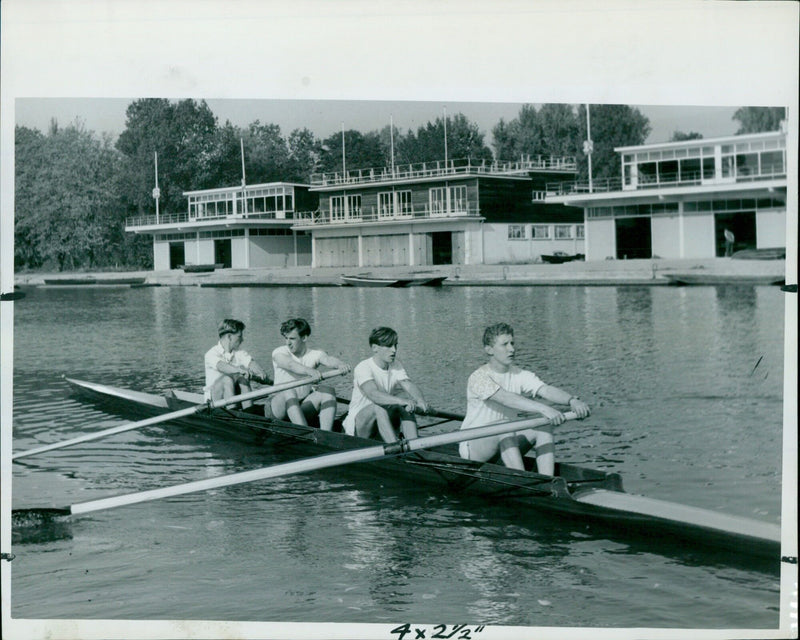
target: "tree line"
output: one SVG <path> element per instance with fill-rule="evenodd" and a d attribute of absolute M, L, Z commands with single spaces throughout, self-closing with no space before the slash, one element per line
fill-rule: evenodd
<path fill-rule="evenodd" d="M 588 166 L 582 143 L 587 137 L 585 105 L 546 104 L 539 107 L 524 104 L 517 117 L 507 122 L 502 119 L 492 128 L 493 150 L 486 143 L 478 125 L 459 113 L 404 132 L 388 127 L 366 132 L 351 129 L 320 138 L 304 127 L 283 135 L 279 126 L 255 121 L 244 127 L 220 122 L 203 100 L 140 99 L 128 104 L 124 131 L 117 138 L 87 130 L 79 120 L 63 128 L 54 120 L 47 131 L 16 126 L 15 269 L 152 268 L 152 247 L 150 238 L 124 232 L 125 218 L 154 213 L 155 153 L 158 157 L 159 206 L 162 213 L 186 211 L 185 191 L 237 185 L 242 181 L 241 147 L 244 151 L 247 184 L 282 181 L 307 183 L 313 173 L 342 171 L 342 136 L 344 140 L 346 168 L 353 169 L 416 163 L 445 159 L 445 128 L 448 159 L 510 160 L 529 155 L 575 156 L 578 163 L 578 180 L 587 176 Z M 592 171 L 594 178 L 619 176 L 620 166 L 613 147 L 643 144 L 651 130 L 649 120 L 637 109 L 624 105 L 591 105 Z M 765 108 L 743 108 L 735 115 L 744 129 L 772 130 L 781 113 Z"/>

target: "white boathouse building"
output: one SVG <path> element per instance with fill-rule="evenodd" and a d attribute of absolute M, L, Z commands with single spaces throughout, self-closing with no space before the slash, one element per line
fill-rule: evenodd
<path fill-rule="evenodd" d="M 639 258 L 705 258 L 723 256 L 726 251 L 725 230 L 734 234 L 733 250 L 785 248 L 787 172 L 786 157 L 786 132 L 773 132 L 616 148 L 621 157 L 621 178 L 598 181 L 547 184 L 546 202 L 583 208 L 587 260 Z"/>
<path fill-rule="evenodd" d="M 284 182 L 270 183 L 183 192 L 187 202 L 187 211 L 180 213 L 139 216 L 127 219 L 125 231 L 151 235 L 153 239 L 154 270 L 180 269 L 186 266 L 211 264 L 223 268 L 243 269 L 265 267 L 308 266 L 311 262 L 311 238 L 304 232 L 294 228 L 301 211 L 314 210 L 317 205 L 317 196 L 309 193 L 308 185 Z"/>

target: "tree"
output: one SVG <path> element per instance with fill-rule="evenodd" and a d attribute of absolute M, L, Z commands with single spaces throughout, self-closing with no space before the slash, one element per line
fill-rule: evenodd
<path fill-rule="evenodd" d="M 321 143 L 308 128 L 292 130 L 287 140 L 288 154 L 288 162 L 284 179 L 304 183 L 309 182 L 311 175 L 319 170 L 322 153 Z"/>
<path fill-rule="evenodd" d="M 185 210 L 184 191 L 200 188 L 215 180 L 219 170 L 216 164 L 218 160 L 217 120 L 204 101 L 183 100 L 173 104 L 164 99 L 141 99 L 130 104 L 126 111 L 126 127 L 117 140 L 117 147 L 125 156 L 124 169 L 121 175 L 119 188 L 129 213 L 141 214 L 154 212 L 152 193 L 155 181 L 154 170 L 154 153 L 158 153 L 160 200 L 164 212 Z"/>
<path fill-rule="evenodd" d="M 498 160 L 512 160 L 524 156 L 575 156 L 580 148 L 580 131 L 575 110 L 571 105 L 554 103 L 543 105 L 538 111 L 534 105 L 528 104 L 522 105 L 518 117 L 508 123 L 502 120 L 494 127 L 493 132 L 495 143 L 495 154 Z"/>
<path fill-rule="evenodd" d="M 463 114 L 459 113 L 453 116 L 448 116 L 446 126 L 447 152 L 445 154 L 445 118 L 439 118 L 418 128 L 416 133 L 410 131 L 397 142 L 399 163 L 416 163 L 437 161 L 456 159 L 464 160 L 468 159 L 473 162 L 492 161 L 492 151 L 484 144 L 484 134 L 480 132 L 478 125 L 472 122 Z"/>
<path fill-rule="evenodd" d="M 734 114 L 732 119 L 739 122 L 740 126 L 736 135 L 741 134 L 765 132 L 778 131 L 781 127 L 781 122 L 786 119 L 786 111 L 784 107 L 740 107 Z"/>
<path fill-rule="evenodd" d="M 17 127 L 15 144 L 18 155 L 16 169 L 17 196 L 15 230 L 19 245 L 15 256 L 19 266 L 35 267 L 53 265 L 62 270 L 66 268 L 107 266 L 119 262 L 121 255 L 120 247 L 124 228 L 123 214 L 116 187 L 121 158 L 108 137 L 98 138 L 79 122 L 62 129 L 53 122 L 47 135 Z"/>
<path fill-rule="evenodd" d="M 689 140 L 702 139 L 703 135 L 697 132 L 691 132 L 687 133 L 680 131 L 674 131 L 670 139 L 670 142 L 677 142 Z"/>
<path fill-rule="evenodd" d="M 619 155 L 613 150 L 617 147 L 641 145 L 646 141 L 651 129 L 648 118 L 636 109 L 626 105 L 590 105 L 590 115 L 591 137 L 593 142 L 592 159 L 592 179 L 601 179 L 621 176 L 621 165 Z M 578 109 L 578 121 L 582 139 L 587 140 L 586 115 L 586 105 L 580 105 Z M 579 177 L 584 180 L 588 178 L 588 159 L 585 153 L 579 153 L 578 158 Z"/>
<path fill-rule="evenodd" d="M 365 134 L 355 130 L 347 130 L 344 134 L 344 166 L 348 172 L 357 169 L 382 168 L 384 164 L 385 154 L 378 132 L 373 131 Z M 343 165 L 342 132 L 331 135 L 324 139 L 321 147 L 322 151 L 320 161 L 323 172 L 342 172 Z"/>

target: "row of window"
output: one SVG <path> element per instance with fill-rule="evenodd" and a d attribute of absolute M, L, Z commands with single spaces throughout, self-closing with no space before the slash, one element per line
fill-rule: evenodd
<path fill-rule="evenodd" d="M 450 213 L 462 213 L 467 211 L 467 188 L 465 184 L 456 186 L 436 187 L 429 189 L 428 195 L 430 215 L 444 215 Z M 405 215 L 413 215 L 412 190 L 378 192 L 378 218 L 388 218 Z M 342 220 L 360 218 L 362 214 L 362 195 L 341 195 L 329 197 L 329 208 L 331 220 Z"/>
<path fill-rule="evenodd" d="M 683 203 L 683 212 L 699 212 L 760 210 L 774 208 L 785 208 L 785 198 L 773 197 L 772 198 L 689 201 Z M 592 207 L 587 209 L 587 217 L 592 218 L 639 216 L 663 214 L 675 214 L 679 212 L 679 202 L 644 204 L 601 207 Z"/>
<path fill-rule="evenodd" d="M 183 233 L 161 234 L 156 235 L 155 239 L 162 242 L 186 240 L 194 240 L 198 237 L 205 239 L 217 239 L 238 237 L 242 237 L 246 234 L 244 229 L 235 229 L 231 230 L 222 230 L 204 231 L 197 233 Z M 294 233 L 291 228 L 253 228 L 249 230 L 249 236 L 290 236 Z"/>
<path fill-rule="evenodd" d="M 584 239 L 584 224 L 568 225 L 548 225 L 544 224 L 522 225 L 512 224 L 508 226 L 508 240 L 525 240 L 529 237 L 534 240 L 543 239 Z M 528 226 L 530 229 L 530 236 L 527 235 Z"/>
<path fill-rule="evenodd" d="M 270 189 L 257 190 L 248 194 L 245 202 L 234 194 L 215 195 L 193 196 L 189 198 L 189 212 L 191 218 L 207 218 L 228 216 L 237 213 L 261 213 L 293 210 L 293 194 L 261 195 L 260 191 L 273 191 L 277 189 Z"/>

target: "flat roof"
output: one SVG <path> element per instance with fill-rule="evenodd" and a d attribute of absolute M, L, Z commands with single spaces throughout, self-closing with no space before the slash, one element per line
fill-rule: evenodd
<path fill-rule="evenodd" d="M 235 186 L 221 187 L 209 189 L 185 191 L 181 193 L 184 196 L 196 195 L 203 194 L 211 194 L 224 193 L 234 191 L 241 191 L 243 187 L 240 185 Z M 248 184 L 243 188 L 247 191 L 254 189 L 269 187 L 289 186 L 294 187 L 309 187 L 308 184 L 289 182 L 271 182 L 269 183 Z"/>
<path fill-rule="evenodd" d="M 615 147 L 613 151 L 623 153 L 628 152 L 675 148 L 684 148 L 702 146 L 707 146 L 720 143 L 739 142 L 763 139 L 785 137 L 787 133 L 780 131 L 745 134 L 712 138 L 704 138 L 680 141 L 660 143 L 654 143 L 642 145 Z"/>

